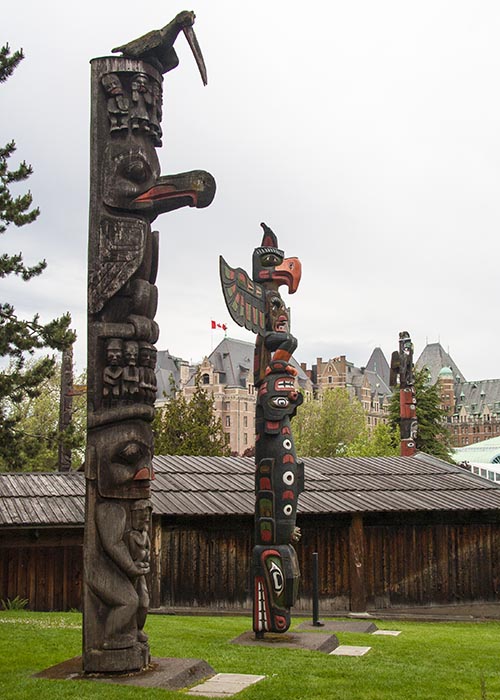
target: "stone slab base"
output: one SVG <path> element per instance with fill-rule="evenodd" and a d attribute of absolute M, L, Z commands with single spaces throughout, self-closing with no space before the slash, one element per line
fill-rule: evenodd
<path fill-rule="evenodd" d="M 338 632 L 365 633 L 374 633 L 378 628 L 373 622 L 361 620 L 329 620 L 324 622 L 322 627 L 317 627 L 312 624 L 312 622 L 304 622 L 298 625 L 296 629 L 313 631 L 316 630 L 320 630 Z"/>
<path fill-rule="evenodd" d="M 208 697 L 229 697 L 264 679 L 266 676 L 260 675 L 225 673 L 221 673 L 214 676 L 201 684 L 191 688 L 186 692 L 190 695 Z"/>
<path fill-rule="evenodd" d="M 345 645 L 341 645 L 331 652 L 330 651 L 330 655 L 345 656 L 362 656 L 368 653 L 371 649 L 371 647 L 353 646 Z"/>
<path fill-rule="evenodd" d="M 399 636 L 401 633 L 401 631 L 393 630 L 389 630 L 383 629 L 385 630 L 378 630 L 372 633 L 375 635 L 384 636 Z"/>
<path fill-rule="evenodd" d="M 256 646 L 268 648 L 277 648 L 302 649 L 322 652 L 327 654 L 334 650 L 339 644 L 337 637 L 333 634 L 318 633 L 314 634 L 295 632 L 289 632 L 281 634 L 271 633 L 265 633 L 263 639 L 256 639 L 254 631 L 247 631 L 230 641 L 232 643 L 247 646 Z"/>
<path fill-rule="evenodd" d="M 195 659 L 165 658 L 152 658 L 149 667 L 143 671 L 131 674 L 83 674 L 82 659 L 80 656 L 67 660 L 38 673 L 33 677 L 64 680 L 78 680 L 108 683 L 122 685 L 161 688 L 171 690 L 177 690 L 185 688 L 215 675 L 214 669 L 205 660 Z"/>

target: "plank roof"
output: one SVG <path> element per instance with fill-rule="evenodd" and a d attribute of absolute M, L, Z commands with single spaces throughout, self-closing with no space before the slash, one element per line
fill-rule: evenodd
<path fill-rule="evenodd" d="M 415 457 L 304 458 L 306 491 L 299 498 L 299 514 L 327 514 L 426 511 L 471 511 L 500 509 L 500 484 L 483 479 L 463 469 L 423 453 L 418 453 Z M 252 515 L 254 510 L 254 466 L 252 458 L 227 457 L 159 456 L 154 458 L 156 478 L 152 483 L 152 498 L 153 512 L 158 515 L 192 516 L 225 515 Z M 84 475 L 80 473 L 30 473 L 0 474 L 0 527 L 28 526 L 81 526 L 84 521 Z"/>

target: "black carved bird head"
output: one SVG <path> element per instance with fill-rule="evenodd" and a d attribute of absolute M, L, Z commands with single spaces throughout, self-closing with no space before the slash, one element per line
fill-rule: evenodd
<path fill-rule="evenodd" d="M 261 223 L 264 233 L 261 246 L 255 249 L 253 255 L 253 281 L 263 283 L 272 283 L 276 289 L 281 285 L 286 284 L 290 294 L 294 293 L 297 289 L 301 278 L 301 264 L 298 258 L 285 258 L 283 251 L 279 249 L 276 235 L 265 223 Z"/>
<path fill-rule="evenodd" d="M 161 73 L 165 73 L 177 67 L 179 60 L 173 46 L 179 33 L 183 32 L 189 44 L 194 56 L 204 84 L 207 85 L 207 75 L 204 61 L 199 44 L 193 29 L 195 14 L 191 11 L 182 11 L 168 24 L 160 30 L 154 30 L 134 40 L 113 49 L 113 53 L 120 52 L 126 57 L 134 58 L 146 61 L 158 69 Z"/>
<path fill-rule="evenodd" d="M 103 198 L 106 206 L 124 211 L 141 213 L 151 222 L 160 214 L 185 206 L 200 208 L 208 207 L 215 195 L 216 185 L 213 176 L 206 171 L 198 170 L 177 174 L 160 176 L 159 162 L 152 146 L 145 144 L 128 145 L 125 149 L 120 142 L 110 144 L 106 152 L 104 162 L 103 189 Z"/>

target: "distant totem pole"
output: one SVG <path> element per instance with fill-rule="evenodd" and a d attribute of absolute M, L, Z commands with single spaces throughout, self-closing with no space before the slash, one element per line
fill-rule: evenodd
<path fill-rule="evenodd" d="M 295 293 L 300 280 L 302 266 L 297 258 L 284 258 L 284 252 L 279 249 L 276 236 L 265 224 L 261 224 L 264 231 L 262 245 L 254 250 L 252 280 L 242 268 L 233 269 L 220 257 L 220 270 L 223 292 L 228 309 L 234 321 L 257 334 L 254 368 L 254 382 L 257 393 L 256 413 L 255 480 L 256 503 L 255 510 L 255 542 L 252 563 L 253 599 L 253 628 L 257 637 L 262 638 L 265 632 L 284 632 L 289 628 L 291 620 L 290 610 L 297 597 L 300 574 L 296 552 L 292 544 L 300 539 L 300 531 L 296 526 L 297 499 L 304 487 L 304 464 L 297 460 L 291 429 L 291 419 L 304 398 L 296 391 L 295 380 L 297 371 L 289 362 L 298 342 L 290 333 L 289 312 L 279 293 L 279 286 L 286 284 L 290 293 Z"/>
<path fill-rule="evenodd" d="M 215 181 L 209 173 L 200 170 L 162 177 L 155 148 L 161 145 L 163 74 L 177 66 L 178 59 L 172 44 L 181 30 L 186 34 L 206 85 L 205 65 L 193 31 L 194 13 L 182 12 L 167 26 L 118 48 L 124 56 L 99 58 L 92 60 L 90 202 L 88 298 L 88 407 L 86 469 L 86 510 L 83 605 L 84 609 L 83 668 L 86 673 L 124 673 L 144 669 L 150 661 L 149 647 L 144 628 L 149 601 L 146 577 L 149 571 L 150 488 L 153 448 L 151 424 L 154 414 L 156 348 L 159 330 L 154 320 L 157 304 L 158 231 L 151 231 L 151 224 L 158 215 L 184 206 L 207 207 L 215 195 Z"/>
<path fill-rule="evenodd" d="M 398 375 L 399 377 L 400 401 L 400 456 L 413 456 L 416 452 L 416 442 L 418 427 L 416 412 L 416 399 L 413 370 L 413 345 L 408 332 L 402 330 L 399 334 L 399 350 L 392 352 L 390 372 L 390 387 L 396 387 Z"/>

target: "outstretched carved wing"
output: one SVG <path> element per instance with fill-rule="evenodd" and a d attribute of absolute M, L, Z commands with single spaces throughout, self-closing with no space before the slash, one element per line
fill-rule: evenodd
<path fill-rule="evenodd" d="M 264 335 L 266 330 L 265 325 L 265 288 L 261 284 L 253 282 L 245 271 L 240 268 L 233 268 L 228 265 L 222 256 L 220 256 L 220 274 L 223 292 L 227 307 L 233 320 L 238 324 L 257 334 Z"/>

